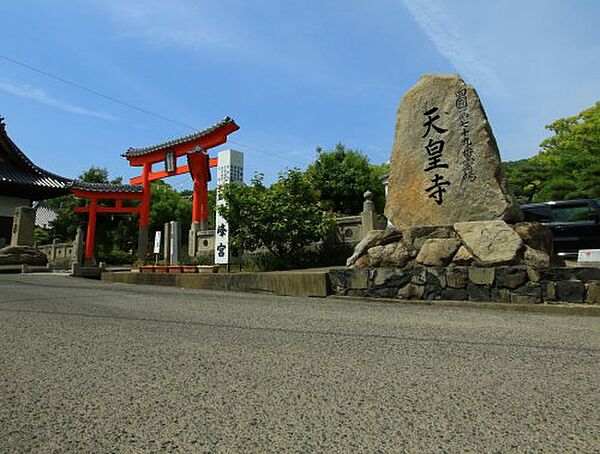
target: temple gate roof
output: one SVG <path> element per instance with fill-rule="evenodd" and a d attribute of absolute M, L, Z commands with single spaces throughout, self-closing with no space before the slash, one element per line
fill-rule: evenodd
<path fill-rule="evenodd" d="M 0 116 L 0 194 L 8 196 L 26 198 L 33 200 L 40 200 L 59 196 L 68 193 L 71 180 L 45 170 L 34 164 L 7 134 L 4 119 Z"/>
<path fill-rule="evenodd" d="M 126 152 L 122 154 L 123 157 L 128 158 L 141 156 L 152 153 L 156 151 L 166 149 L 196 140 L 208 135 L 213 132 L 226 125 L 235 125 L 235 121 L 229 117 L 225 117 L 225 118 L 211 126 L 202 130 L 162 143 L 140 148 L 136 148 L 132 147 L 128 148 Z"/>

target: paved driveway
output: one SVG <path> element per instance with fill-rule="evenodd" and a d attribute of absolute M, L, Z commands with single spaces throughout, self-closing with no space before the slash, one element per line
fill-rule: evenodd
<path fill-rule="evenodd" d="M 306 452 L 405 451 L 600 451 L 600 318 L 519 313 L 322 299 L 308 299 L 103 283 L 60 276 L 24 275 L 0 275 L 0 448 L 2 452 L 196 451 L 219 452 L 278 451 Z"/>

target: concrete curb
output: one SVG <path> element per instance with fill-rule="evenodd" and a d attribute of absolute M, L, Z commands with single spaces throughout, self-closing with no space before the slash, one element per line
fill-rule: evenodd
<path fill-rule="evenodd" d="M 102 272 L 101 280 L 105 281 L 135 284 L 157 285 L 199 289 L 232 291 L 308 297 L 326 297 L 328 292 L 328 272 L 310 271 L 300 272 L 288 271 L 290 272 L 236 273 L 208 273 L 204 274 L 170 273 Z"/>
<path fill-rule="evenodd" d="M 564 304 L 515 304 L 492 302 L 459 301 L 439 300 L 404 300 L 400 299 L 331 295 L 327 299 L 338 299 L 344 301 L 359 301 L 371 303 L 377 303 L 413 305 L 466 308 L 483 309 L 487 309 L 501 311 L 513 311 L 562 315 L 573 315 L 600 316 L 600 305 Z"/>
<path fill-rule="evenodd" d="M 358 302 L 396 304 L 483 309 L 564 315 L 573 315 L 600 316 L 600 305 L 566 304 L 562 303 L 524 304 L 513 304 L 509 303 L 441 300 L 408 300 L 389 298 L 354 296 L 328 295 L 327 272 L 319 271 L 286 271 L 278 272 L 215 274 L 183 274 L 120 272 L 102 272 L 102 281 L 136 284 L 155 285 L 186 288 L 272 294 L 286 296 L 315 297 L 325 297 L 329 300 L 352 301 Z"/>

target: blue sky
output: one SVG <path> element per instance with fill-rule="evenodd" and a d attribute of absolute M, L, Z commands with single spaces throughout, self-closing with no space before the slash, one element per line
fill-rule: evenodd
<path fill-rule="evenodd" d="M 230 115 L 241 127 L 227 146 L 245 152 L 246 178 L 258 170 L 271 182 L 279 172 L 290 166 L 304 167 L 314 159 L 316 145 L 328 149 L 341 142 L 368 155 L 373 164 L 388 161 L 395 127 L 395 111 L 404 93 L 425 73 L 459 73 L 478 89 L 505 161 L 533 157 L 547 132 L 543 127 L 557 118 L 576 114 L 600 100 L 600 2 L 595 0 L 437 0 L 316 1 L 236 0 L 24 0 L 0 2 L 2 24 L 0 55 L 12 58 L 138 107 L 200 129 Z M 0 58 L 0 114 L 6 118 L 9 134 L 38 166 L 74 178 L 92 165 L 108 168 L 111 176 L 134 177 L 137 172 L 119 155 L 130 146 L 145 146 L 190 133 L 190 129 L 111 102 Z M 167 180 L 177 188 L 189 187 L 189 177 L 180 176 Z"/>

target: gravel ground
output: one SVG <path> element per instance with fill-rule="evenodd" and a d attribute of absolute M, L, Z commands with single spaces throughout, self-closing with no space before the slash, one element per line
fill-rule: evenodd
<path fill-rule="evenodd" d="M 49 275 L 0 275 L 0 451 L 5 452 L 141 452 L 150 451 L 239 452 L 275 451 L 298 452 L 565 451 L 600 452 L 600 318 L 448 308 L 323 299 L 311 299 L 115 284 Z"/>

